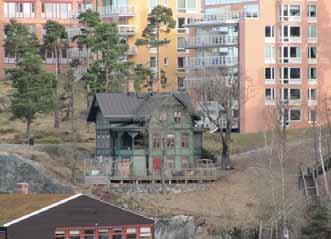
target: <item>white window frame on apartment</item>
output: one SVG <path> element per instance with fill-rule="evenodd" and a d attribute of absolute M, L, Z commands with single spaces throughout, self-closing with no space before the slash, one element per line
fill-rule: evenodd
<path fill-rule="evenodd" d="M 317 64 L 317 47 L 315 46 L 309 46 L 308 49 L 308 64 Z M 315 49 L 315 53 L 313 56 L 313 49 Z"/>
<path fill-rule="evenodd" d="M 265 46 L 264 52 L 265 64 L 275 64 L 275 47 L 273 46 Z"/>
<path fill-rule="evenodd" d="M 312 44 L 316 44 L 318 39 L 318 35 L 317 24 L 309 24 L 308 27 L 308 43 Z"/>
<path fill-rule="evenodd" d="M 265 67 L 264 77 L 265 79 L 265 84 L 275 84 L 275 67 L 271 66 L 269 67 Z M 267 71 L 269 76 L 270 74 L 270 77 L 267 77 Z"/>
<path fill-rule="evenodd" d="M 265 28 L 265 43 L 275 43 L 275 26 L 273 25 L 266 25 Z M 267 34 L 269 31 L 270 35 Z"/>
<path fill-rule="evenodd" d="M 4 10 L 4 17 L 7 18 L 35 18 L 35 3 L 33 2 L 4 2 L 4 6 L 3 4 Z"/>
<path fill-rule="evenodd" d="M 309 4 L 307 8 L 307 13 L 308 21 L 311 22 L 316 22 L 317 18 L 317 5 L 315 4 Z M 310 14 L 314 12 L 316 14 Z M 316 11 L 311 11 L 313 9 Z"/>
<path fill-rule="evenodd" d="M 281 84 L 301 84 L 302 82 L 302 71 L 300 67 L 281 67 L 283 68 L 279 68 L 279 76 Z M 295 69 L 299 69 L 300 71 L 300 77 L 298 78 L 293 78 L 291 77 L 292 73 Z"/>
<path fill-rule="evenodd" d="M 300 105 L 302 102 L 302 89 L 298 88 L 281 88 L 280 91 L 281 101 L 290 105 Z M 298 99 L 293 98 L 292 94 L 294 91 L 298 91 L 300 92 L 299 94 L 300 98 Z"/>
<path fill-rule="evenodd" d="M 301 21 L 301 16 L 302 8 L 300 4 L 281 4 L 279 8 L 280 14 L 279 14 L 281 22 L 282 21 Z M 299 7 L 299 15 L 297 15 L 291 14 L 291 10 L 295 7 Z"/>
<path fill-rule="evenodd" d="M 300 25 L 281 25 L 280 34 L 280 36 L 281 42 L 286 43 L 301 43 L 302 39 L 302 29 Z M 299 28 L 299 36 L 292 36 L 291 32 L 293 28 Z"/>
<path fill-rule="evenodd" d="M 308 70 L 308 83 L 311 84 L 317 84 L 317 77 L 318 79 L 317 71 L 317 67 L 309 67 Z"/>
<path fill-rule="evenodd" d="M 187 49 L 186 51 L 185 46 L 186 42 L 185 44 L 186 38 L 183 36 L 177 36 L 176 41 L 176 48 L 177 52 L 186 53 L 187 53 Z M 179 39 L 182 39 L 183 43 L 182 42 L 183 46 L 180 46 L 179 41 L 180 43 Z"/>
<path fill-rule="evenodd" d="M 309 109 L 308 112 L 308 122 L 311 123 L 316 123 L 318 120 L 317 116 L 317 112 L 316 109 Z M 315 115 L 315 119 L 311 119 L 313 118 L 312 116 L 313 112 Z"/>
<path fill-rule="evenodd" d="M 308 88 L 308 105 L 315 105 L 317 104 L 318 92 L 316 88 Z"/>
<path fill-rule="evenodd" d="M 285 64 L 283 63 L 297 64 L 301 64 L 302 60 L 301 53 L 301 47 L 297 46 L 283 46 L 279 48 L 280 50 L 280 63 Z M 296 57 L 292 56 L 291 56 L 292 51 L 295 47 L 296 51 L 297 56 Z M 299 49 L 299 51 L 296 50 Z"/>
<path fill-rule="evenodd" d="M 289 118 L 290 123 L 293 122 L 300 122 L 302 119 L 302 110 L 300 109 L 289 109 L 288 113 L 289 112 L 288 120 Z M 293 111 L 298 111 L 299 113 L 300 118 L 298 119 L 293 119 L 292 116 L 292 112 L 295 112 Z"/>
<path fill-rule="evenodd" d="M 184 25 L 187 24 L 188 24 L 189 20 L 189 18 L 185 17 L 177 17 L 176 25 L 177 33 L 188 33 L 189 31 L 189 29 L 185 27 L 179 27 L 179 19 L 184 19 Z"/>
<path fill-rule="evenodd" d="M 295 108 L 291 109 L 285 109 L 283 115 L 282 113 L 280 119 L 282 126 L 284 122 L 284 120 L 287 128 L 289 126 L 291 122 L 300 122 L 302 119 L 302 110 L 300 109 Z M 293 111 L 298 111 L 299 113 L 300 118 L 296 120 L 295 121 L 292 117 L 292 112 L 295 112 Z M 285 116 L 285 120 L 284 119 Z"/>
<path fill-rule="evenodd" d="M 184 1 L 184 5 L 186 6 L 182 7 L 178 7 L 179 2 L 180 4 L 180 0 L 178 0 L 177 0 L 176 7 L 178 13 L 196 13 L 197 11 L 197 0 L 181 0 L 182 1 Z M 193 3 L 194 3 L 194 7 L 188 7 Z"/>
<path fill-rule="evenodd" d="M 72 3 L 52 2 L 42 2 L 42 12 L 41 14 L 42 18 L 47 19 L 72 19 L 73 15 L 73 8 Z"/>
<path fill-rule="evenodd" d="M 276 93 L 275 88 L 265 88 L 265 105 L 275 105 Z"/>

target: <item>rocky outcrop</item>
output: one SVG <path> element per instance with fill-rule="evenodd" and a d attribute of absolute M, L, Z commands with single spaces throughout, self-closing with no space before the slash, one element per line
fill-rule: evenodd
<path fill-rule="evenodd" d="M 14 154 L 0 153 L 0 192 L 15 192 L 17 188 L 17 183 L 28 183 L 30 192 L 37 193 L 72 193 L 73 191 L 71 186 L 61 182 L 55 178 L 49 175 L 45 169 L 37 162 L 32 161 L 19 156 Z"/>

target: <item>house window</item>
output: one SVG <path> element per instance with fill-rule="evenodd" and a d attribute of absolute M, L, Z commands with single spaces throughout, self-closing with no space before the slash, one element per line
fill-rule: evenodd
<path fill-rule="evenodd" d="M 189 133 L 182 133 L 181 136 L 181 147 L 184 148 L 189 148 Z"/>
<path fill-rule="evenodd" d="M 123 230 L 120 228 L 114 228 L 112 231 L 112 239 L 124 239 L 123 235 L 122 234 Z"/>
<path fill-rule="evenodd" d="M 189 158 L 185 156 L 181 157 L 181 169 L 186 169 L 190 168 L 189 162 Z"/>
<path fill-rule="evenodd" d="M 166 121 L 167 119 L 167 112 L 160 112 L 159 116 L 159 120 L 162 122 Z"/>
<path fill-rule="evenodd" d="M 160 134 L 154 133 L 152 139 L 152 141 L 153 149 L 158 150 L 161 148 L 161 139 Z"/>
<path fill-rule="evenodd" d="M 31 18 L 35 17 L 35 5 L 36 4 L 27 2 L 21 3 L 9 2 L 5 2 L 4 5 L 4 17 L 9 18 Z"/>
<path fill-rule="evenodd" d="M 137 232 L 136 228 L 127 228 L 127 239 L 137 239 Z"/>
<path fill-rule="evenodd" d="M 145 239 L 152 239 L 152 232 L 150 227 L 141 227 L 140 230 L 140 238 Z"/>
<path fill-rule="evenodd" d="M 157 66 L 157 61 L 156 57 L 152 56 L 154 57 L 150 57 L 150 67 L 152 68 L 156 68 Z"/>
<path fill-rule="evenodd" d="M 267 64 L 274 63 L 275 59 L 275 48 L 270 46 L 266 46 L 268 47 L 265 47 L 265 52 L 264 50 L 265 56 L 265 63 Z"/>
<path fill-rule="evenodd" d="M 182 17 L 179 17 L 177 20 L 177 32 L 181 33 L 186 32 L 186 28 L 184 26 L 186 22 L 186 19 Z"/>
<path fill-rule="evenodd" d="M 80 231 L 78 230 L 70 230 L 69 233 L 69 239 L 80 239 Z"/>
<path fill-rule="evenodd" d="M 179 90 L 180 89 L 184 87 L 184 83 L 185 77 L 177 77 L 177 82 Z"/>
<path fill-rule="evenodd" d="M 313 123 L 317 121 L 317 114 L 316 110 L 309 110 L 308 113 L 308 121 L 311 123 Z"/>
<path fill-rule="evenodd" d="M 290 121 L 300 121 L 301 119 L 301 110 L 299 109 L 291 109 L 290 112 Z"/>
<path fill-rule="evenodd" d="M 301 89 L 290 89 L 290 100 L 301 100 Z"/>
<path fill-rule="evenodd" d="M 42 3 L 42 18 L 55 19 L 67 19 L 72 18 L 72 4 L 70 3 Z"/>
<path fill-rule="evenodd" d="M 169 134 L 167 135 L 166 144 L 168 149 L 174 149 L 175 147 L 175 135 L 173 134 Z"/>
<path fill-rule="evenodd" d="M 94 239 L 94 230 L 92 229 L 88 229 L 84 230 L 84 239 Z"/>
<path fill-rule="evenodd" d="M 316 5 L 309 5 L 308 8 L 308 17 L 311 18 L 316 18 L 317 16 L 317 9 Z"/>
<path fill-rule="evenodd" d="M 55 239 L 65 239 L 65 231 L 63 230 L 56 230 L 55 233 Z"/>
<path fill-rule="evenodd" d="M 301 72 L 300 68 L 289 68 L 290 72 L 290 79 L 292 79 L 297 80 L 301 78 Z"/>
<path fill-rule="evenodd" d="M 109 239 L 109 230 L 107 229 L 99 229 L 98 232 L 99 235 L 98 239 Z"/>
<path fill-rule="evenodd" d="M 180 123 L 182 115 L 182 113 L 180 112 L 174 112 L 174 121 L 178 123 Z"/>

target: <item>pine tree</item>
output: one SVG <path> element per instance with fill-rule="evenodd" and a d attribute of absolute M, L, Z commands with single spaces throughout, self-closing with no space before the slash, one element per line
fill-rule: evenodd
<path fill-rule="evenodd" d="M 16 68 L 6 70 L 6 78 L 11 81 L 12 85 L 15 90 L 11 98 L 11 111 L 14 118 L 20 119 L 26 121 L 26 135 L 29 140 L 31 137 L 31 125 L 34 119 L 39 116 L 39 114 L 51 112 L 54 107 L 54 75 L 44 71 L 42 67 L 42 60 L 36 49 L 30 49 L 27 51 L 22 53 L 21 58 L 18 62 Z"/>
<path fill-rule="evenodd" d="M 59 109 L 60 107 L 60 103 L 58 99 L 58 85 L 60 70 L 60 61 L 62 49 L 66 49 L 67 47 L 67 33 L 65 27 L 57 22 L 56 21 L 48 20 L 44 26 L 45 34 L 43 37 L 44 46 L 43 46 L 46 51 L 50 51 L 55 59 L 55 67 L 56 65 L 55 74 L 56 87 L 55 92 L 55 102 L 54 123 L 54 127 L 59 129 L 60 125 L 60 113 Z"/>
<path fill-rule="evenodd" d="M 173 14 L 172 9 L 161 5 L 159 5 L 154 8 L 148 16 L 148 23 L 144 30 L 142 34 L 142 38 L 137 40 L 136 43 L 137 46 L 147 46 L 150 48 L 156 48 L 157 56 L 157 60 L 156 79 L 160 81 L 164 85 L 167 80 L 164 69 L 160 69 L 160 61 L 159 57 L 160 53 L 160 47 L 164 46 L 169 44 L 171 42 L 165 36 L 170 33 L 172 29 L 174 29 L 176 25 L 176 21 L 173 18 Z"/>

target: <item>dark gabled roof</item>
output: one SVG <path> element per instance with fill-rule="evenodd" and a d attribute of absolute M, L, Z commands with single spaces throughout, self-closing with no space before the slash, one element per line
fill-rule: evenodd
<path fill-rule="evenodd" d="M 186 107 L 195 116 L 191 102 L 190 96 L 186 93 L 160 93 L 134 94 L 136 93 L 129 94 L 125 93 L 121 94 L 109 93 L 96 94 L 94 99 L 88 115 L 88 121 L 95 121 L 97 112 L 99 107 L 105 118 L 130 119 L 139 119 L 144 120 L 146 117 L 151 115 L 156 109 L 160 107 L 162 103 L 169 97 L 173 97 Z M 97 102 L 98 107 L 94 106 Z"/>
<path fill-rule="evenodd" d="M 60 201 L 9 222 L 2 226 L 6 228 L 10 238 L 50 238 L 54 233 L 55 228 L 74 227 L 89 227 L 97 225 L 103 227 L 101 226 L 148 225 L 153 225 L 154 221 L 148 218 L 129 211 L 92 197 L 80 194 L 78 194 Z"/>

